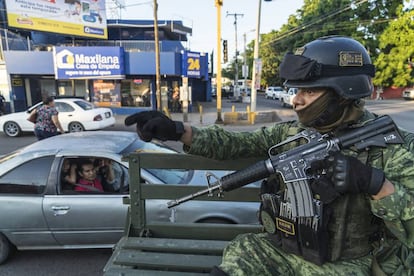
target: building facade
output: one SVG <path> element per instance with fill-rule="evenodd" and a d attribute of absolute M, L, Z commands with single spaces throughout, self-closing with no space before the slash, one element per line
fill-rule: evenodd
<path fill-rule="evenodd" d="M 10 112 L 21 111 L 38 102 L 46 95 L 61 97 L 82 97 L 100 106 L 111 107 L 117 114 L 129 114 L 142 108 L 149 109 L 157 109 L 156 88 L 156 65 L 153 20 L 107 20 L 108 40 L 69 37 L 51 33 L 5 29 L 1 30 L 2 46 L 2 64 L 9 89 L 1 93 L 9 100 Z M 172 93 L 175 88 L 181 91 L 180 100 L 184 100 L 183 95 L 189 95 L 190 109 L 193 102 L 211 101 L 211 80 L 208 54 L 191 51 L 183 46 L 192 30 L 184 26 L 181 21 L 168 21 L 158 20 L 160 74 L 161 105 L 163 109 L 172 107 Z M 185 84 L 184 89 L 188 86 L 188 94 L 183 92 L 183 83 Z"/>

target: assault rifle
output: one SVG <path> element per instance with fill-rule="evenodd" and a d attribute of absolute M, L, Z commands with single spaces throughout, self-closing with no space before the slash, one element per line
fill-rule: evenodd
<path fill-rule="evenodd" d="M 236 189 L 251 183 L 265 178 L 275 173 L 280 173 L 287 186 L 288 194 L 288 199 L 291 204 L 292 217 L 314 217 L 313 198 L 308 183 L 309 177 L 307 172 L 312 162 L 325 159 L 331 152 L 339 151 L 343 149 L 353 148 L 359 151 L 373 147 L 386 147 L 387 144 L 395 144 L 402 143 L 403 141 L 392 119 L 388 116 L 381 116 L 371 121 L 360 127 L 351 130 L 336 136 L 325 134 L 321 134 L 314 130 L 305 130 L 290 138 L 270 148 L 269 153 L 270 158 L 256 163 L 244 169 L 229 174 L 222 177 L 212 184 L 208 183 L 208 188 L 181 198 L 168 202 L 166 207 L 170 208 L 178 205 L 182 203 L 206 194 L 213 195 L 215 191 L 219 194 Z M 279 154 L 272 154 L 274 150 L 287 144 L 297 141 L 305 138 L 306 143 Z"/>

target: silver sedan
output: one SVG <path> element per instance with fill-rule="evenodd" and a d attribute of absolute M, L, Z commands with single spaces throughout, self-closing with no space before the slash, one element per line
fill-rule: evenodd
<path fill-rule="evenodd" d="M 175 152 L 161 144 L 142 142 L 134 132 L 110 131 L 94 131 L 92 132 L 79 132 L 60 135 L 37 142 L 9 154 L 0 157 L 0 230 L 0 263 L 5 262 L 14 249 L 24 250 L 35 249 L 110 248 L 122 237 L 126 220 L 128 205 L 123 204 L 123 198 L 128 196 L 128 163 L 122 160 L 123 156 L 135 151 L 160 152 Z M 152 221 L 167 222 L 214 222 L 258 224 L 257 214 L 259 203 L 247 203 L 192 201 L 181 205 L 171 210 L 167 208 L 166 201 L 160 200 L 147 201 L 147 218 Z M 119 168 L 117 178 L 118 186 L 110 188 L 104 186 L 104 191 L 89 190 L 80 192 L 75 189 L 62 184 L 62 171 L 66 160 L 73 162 L 83 159 L 109 160 Z M 206 184 L 205 171 L 155 169 L 142 171 L 141 175 L 144 181 L 161 185 L 172 184 Z M 229 173 L 225 171 L 211 172 L 219 176 Z"/>

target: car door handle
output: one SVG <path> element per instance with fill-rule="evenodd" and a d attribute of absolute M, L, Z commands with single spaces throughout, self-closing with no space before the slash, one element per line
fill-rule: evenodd
<path fill-rule="evenodd" d="M 53 206 L 51 207 L 54 212 L 54 216 L 65 215 L 70 209 L 70 207 L 68 206 Z"/>

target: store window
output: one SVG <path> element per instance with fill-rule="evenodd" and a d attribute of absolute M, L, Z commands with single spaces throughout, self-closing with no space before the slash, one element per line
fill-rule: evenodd
<path fill-rule="evenodd" d="M 61 97 L 67 97 L 72 96 L 72 85 L 71 81 L 68 80 L 66 81 L 59 80 L 58 83 L 58 95 Z"/>
<path fill-rule="evenodd" d="M 74 80 L 75 94 L 74 96 L 77 97 L 81 97 L 86 99 L 90 98 L 89 97 L 88 80 Z"/>
<path fill-rule="evenodd" d="M 172 112 L 181 112 L 181 111 L 180 90 L 178 81 L 172 81 L 171 84 L 172 85 L 168 87 L 167 97 L 168 101 L 168 109 Z M 162 104 L 165 106 L 165 103 Z"/>
<path fill-rule="evenodd" d="M 120 83 L 115 80 L 94 80 L 93 85 L 93 103 L 98 106 L 109 107 L 117 107 L 121 106 L 120 87 Z"/>
<path fill-rule="evenodd" d="M 40 83 L 41 95 L 45 97 L 46 96 L 55 96 L 57 95 L 56 90 L 56 81 L 53 79 L 42 79 L 38 82 Z"/>
<path fill-rule="evenodd" d="M 64 81 L 60 80 L 59 82 L 58 80 L 58 95 L 61 97 L 75 97 L 88 98 L 87 80 L 68 80 Z"/>
<path fill-rule="evenodd" d="M 150 80 L 142 79 L 134 79 L 130 80 L 121 80 L 121 90 L 122 106 L 129 106 L 150 107 L 151 105 L 151 97 Z"/>

